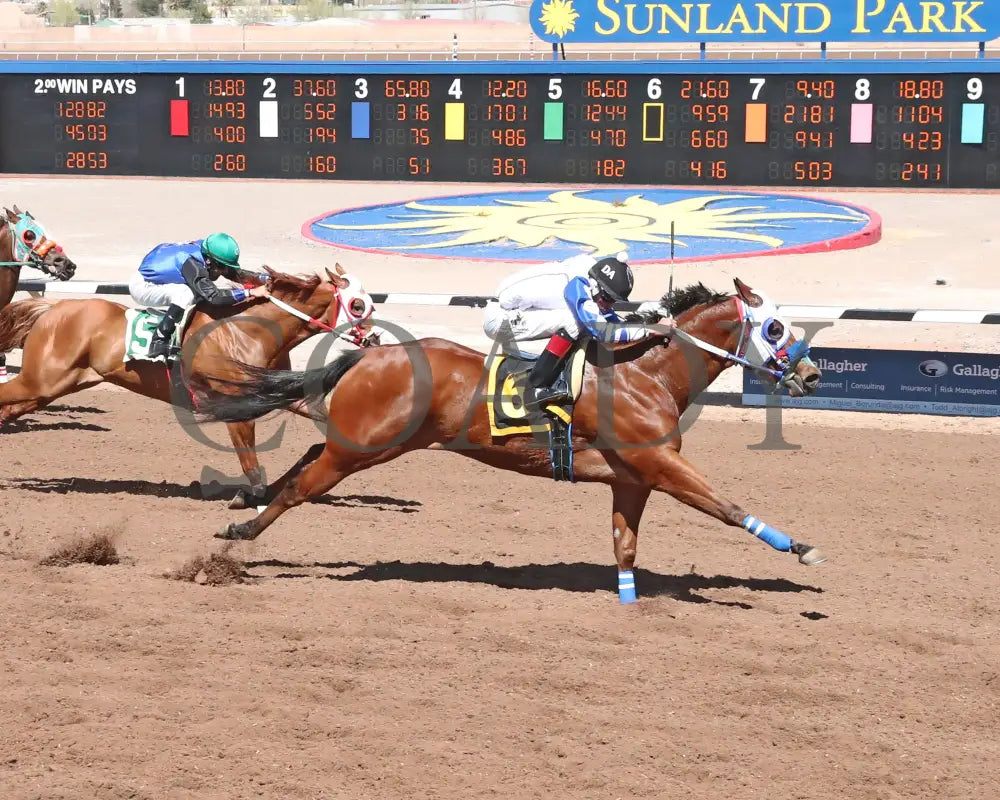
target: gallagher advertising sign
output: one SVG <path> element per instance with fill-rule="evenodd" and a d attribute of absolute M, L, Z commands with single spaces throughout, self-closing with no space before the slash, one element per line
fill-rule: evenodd
<path fill-rule="evenodd" d="M 841 42 L 866 41 L 987 41 L 1000 36 L 1000 0 L 814 0 L 797 2 L 724 0 L 701 2 L 679 2 L 659 0 L 533 0 L 529 16 L 534 33 L 544 41 L 570 43 L 632 42 L 736 42 L 775 41 L 800 42 L 812 41 Z"/>
<path fill-rule="evenodd" d="M 823 373 L 816 395 L 806 398 L 791 398 L 784 394 L 780 395 L 782 407 L 913 413 L 970 416 L 1000 416 L 1000 355 L 993 354 L 828 348 L 814 347 L 809 354 Z M 744 371 L 743 405 L 765 406 L 768 390 L 753 374 Z"/>

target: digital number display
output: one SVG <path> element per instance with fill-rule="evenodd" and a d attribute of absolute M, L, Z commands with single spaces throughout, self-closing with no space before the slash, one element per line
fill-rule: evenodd
<path fill-rule="evenodd" d="M 0 104 L 19 111 L 0 120 L 0 169 L 7 173 L 397 180 L 572 182 L 712 185 L 1000 188 L 1000 73 L 974 73 L 976 62 L 961 62 L 970 72 L 908 75 L 903 72 L 816 74 L 781 71 L 686 75 L 681 65 L 646 64 L 623 75 L 604 65 L 585 72 L 510 67 L 508 74 L 423 65 L 406 72 L 364 72 L 361 64 L 328 67 L 324 73 L 251 71 L 228 66 L 211 73 L 165 72 L 163 64 L 150 72 L 57 74 L 0 73 Z"/>

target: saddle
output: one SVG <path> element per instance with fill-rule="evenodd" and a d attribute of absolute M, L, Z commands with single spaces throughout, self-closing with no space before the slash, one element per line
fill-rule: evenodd
<path fill-rule="evenodd" d="M 525 391 L 531 392 L 526 381 L 537 356 L 523 352 L 515 355 L 500 353 L 488 355 L 483 363 L 488 375 L 485 397 L 492 436 L 496 438 L 527 433 L 540 443 L 547 442 L 550 452 L 554 480 L 573 481 L 572 422 L 573 408 L 581 393 L 586 356 L 586 341 L 576 343 L 566 359 L 557 381 L 563 381 L 568 388 L 569 401 L 561 404 L 551 404 L 542 409 L 525 409 Z"/>
<path fill-rule="evenodd" d="M 148 352 L 155 332 L 165 314 L 165 310 L 157 308 L 126 308 L 125 347 L 123 362 L 144 361 L 167 363 L 168 359 L 163 356 L 150 357 Z M 196 307 L 192 305 L 186 308 L 183 316 L 176 326 L 170 342 L 170 352 L 179 350 L 184 334 Z"/>

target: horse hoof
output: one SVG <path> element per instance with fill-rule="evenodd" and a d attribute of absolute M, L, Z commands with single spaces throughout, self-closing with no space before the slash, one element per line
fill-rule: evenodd
<path fill-rule="evenodd" d="M 228 540 L 244 540 L 252 538 L 249 534 L 244 525 L 230 523 L 214 536 L 217 538 Z"/>
<path fill-rule="evenodd" d="M 243 490 L 239 490 L 234 498 L 228 505 L 228 509 L 233 510 L 244 510 L 248 508 L 248 504 L 246 495 Z"/>
<path fill-rule="evenodd" d="M 799 553 L 799 563 L 809 566 L 818 565 L 824 563 L 827 559 L 826 554 L 818 548 L 814 547 L 809 547 Z"/>

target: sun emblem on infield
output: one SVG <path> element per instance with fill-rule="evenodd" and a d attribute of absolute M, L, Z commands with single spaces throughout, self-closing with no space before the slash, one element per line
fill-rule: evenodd
<path fill-rule="evenodd" d="M 637 193 L 615 202 L 579 196 L 579 191 L 555 191 L 542 200 L 496 200 L 488 205 L 441 205 L 414 201 L 404 205 L 409 214 L 396 222 L 356 225 L 316 222 L 317 227 L 336 230 L 394 231 L 409 237 L 428 237 L 432 241 L 382 246 L 386 249 L 411 250 L 476 245 L 506 241 L 527 248 L 536 248 L 556 240 L 581 246 L 592 252 L 605 253 L 627 249 L 628 244 L 669 245 L 671 222 L 675 223 L 676 247 L 686 248 L 690 237 L 757 243 L 767 248 L 780 248 L 785 242 L 775 234 L 787 229 L 791 220 L 858 221 L 860 215 L 801 211 L 769 211 L 752 195 L 731 194 L 695 196 L 660 204 Z M 742 201 L 735 206 L 721 201 Z"/>
<path fill-rule="evenodd" d="M 540 20 L 546 33 L 561 38 L 575 29 L 575 24 L 580 15 L 576 11 L 573 5 L 573 0 L 550 0 L 541 6 Z"/>

